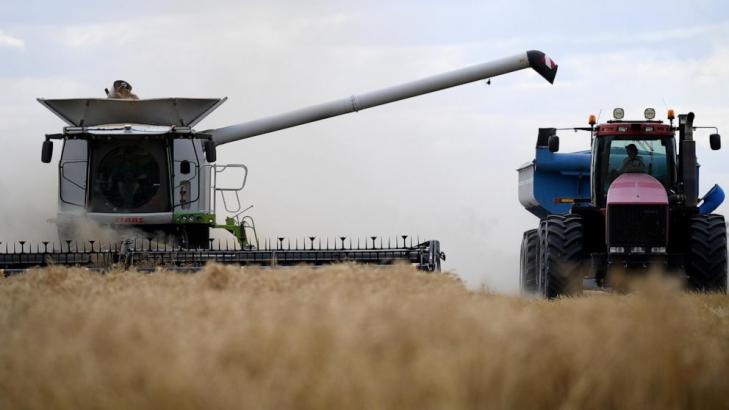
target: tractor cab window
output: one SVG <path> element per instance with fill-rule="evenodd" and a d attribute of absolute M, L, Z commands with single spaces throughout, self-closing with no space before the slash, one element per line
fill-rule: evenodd
<path fill-rule="evenodd" d="M 600 188 L 603 199 L 613 181 L 619 176 L 626 173 L 646 173 L 657 179 L 667 188 L 671 187 L 673 179 L 674 150 L 672 137 L 665 137 L 650 139 L 643 137 L 601 137 L 599 154 L 598 160 L 602 163 L 598 165 L 599 172 L 597 184 Z"/>

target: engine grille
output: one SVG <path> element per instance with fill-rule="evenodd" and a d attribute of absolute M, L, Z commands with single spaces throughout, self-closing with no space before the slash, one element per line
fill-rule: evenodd
<path fill-rule="evenodd" d="M 607 214 L 608 222 L 608 243 L 612 246 L 660 246 L 666 244 L 667 236 L 667 207 L 663 205 L 609 205 Z"/>

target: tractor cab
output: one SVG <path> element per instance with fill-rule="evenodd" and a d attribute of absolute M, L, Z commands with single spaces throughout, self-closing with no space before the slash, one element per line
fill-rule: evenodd
<path fill-rule="evenodd" d="M 595 128 L 593 142 L 593 153 L 594 163 L 592 175 L 592 202 L 596 207 L 604 208 L 606 204 L 609 188 L 618 177 L 625 174 L 647 174 L 654 178 L 669 192 L 676 189 L 677 165 L 676 143 L 672 126 L 658 121 L 649 120 L 645 121 L 632 121 L 612 120 L 605 124 L 601 124 Z"/>

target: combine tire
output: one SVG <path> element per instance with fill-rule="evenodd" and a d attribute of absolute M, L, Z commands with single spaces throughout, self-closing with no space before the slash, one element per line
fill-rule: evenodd
<path fill-rule="evenodd" d="M 540 273 L 540 291 L 545 297 L 552 299 L 563 295 L 574 296 L 582 293 L 583 264 L 584 260 L 583 243 L 583 226 L 581 217 L 577 215 L 555 215 L 547 218 L 540 227 L 540 238 L 542 246 L 539 263 Z"/>
<path fill-rule="evenodd" d="M 689 229 L 689 253 L 686 267 L 688 278 L 689 289 L 698 291 L 727 293 L 727 247 L 726 226 L 724 217 L 720 215 L 703 215 L 691 218 Z"/>
<path fill-rule="evenodd" d="M 536 228 L 525 232 L 522 241 L 520 257 L 520 287 L 522 293 L 528 293 L 535 292 L 537 288 L 538 256 L 539 250 L 538 233 Z"/>
<path fill-rule="evenodd" d="M 178 238 L 179 244 L 182 248 L 189 249 L 207 249 L 210 247 L 209 238 L 209 231 L 210 229 L 208 225 L 203 225 L 191 224 L 182 226 L 181 232 Z"/>

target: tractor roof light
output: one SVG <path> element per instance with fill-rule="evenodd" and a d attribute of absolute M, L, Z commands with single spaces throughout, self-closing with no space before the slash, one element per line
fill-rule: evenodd
<path fill-rule="evenodd" d="M 597 120 L 595 115 L 593 114 L 591 114 L 588 119 L 588 124 L 592 126 L 596 124 Z"/>
<path fill-rule="evenodd" d="M 655 109 L 651 108 L 646 108 L 644 111 L 644 116 L 646 120 L 652 120 L 655 118 L 656 114 Z"/>
<path fill-rule="evenodd" d="M 613 111 L 613 116 L 615 120 L 622 120 L 624 117 L 624 110 L 621 108 L 615 108 Z"/>

